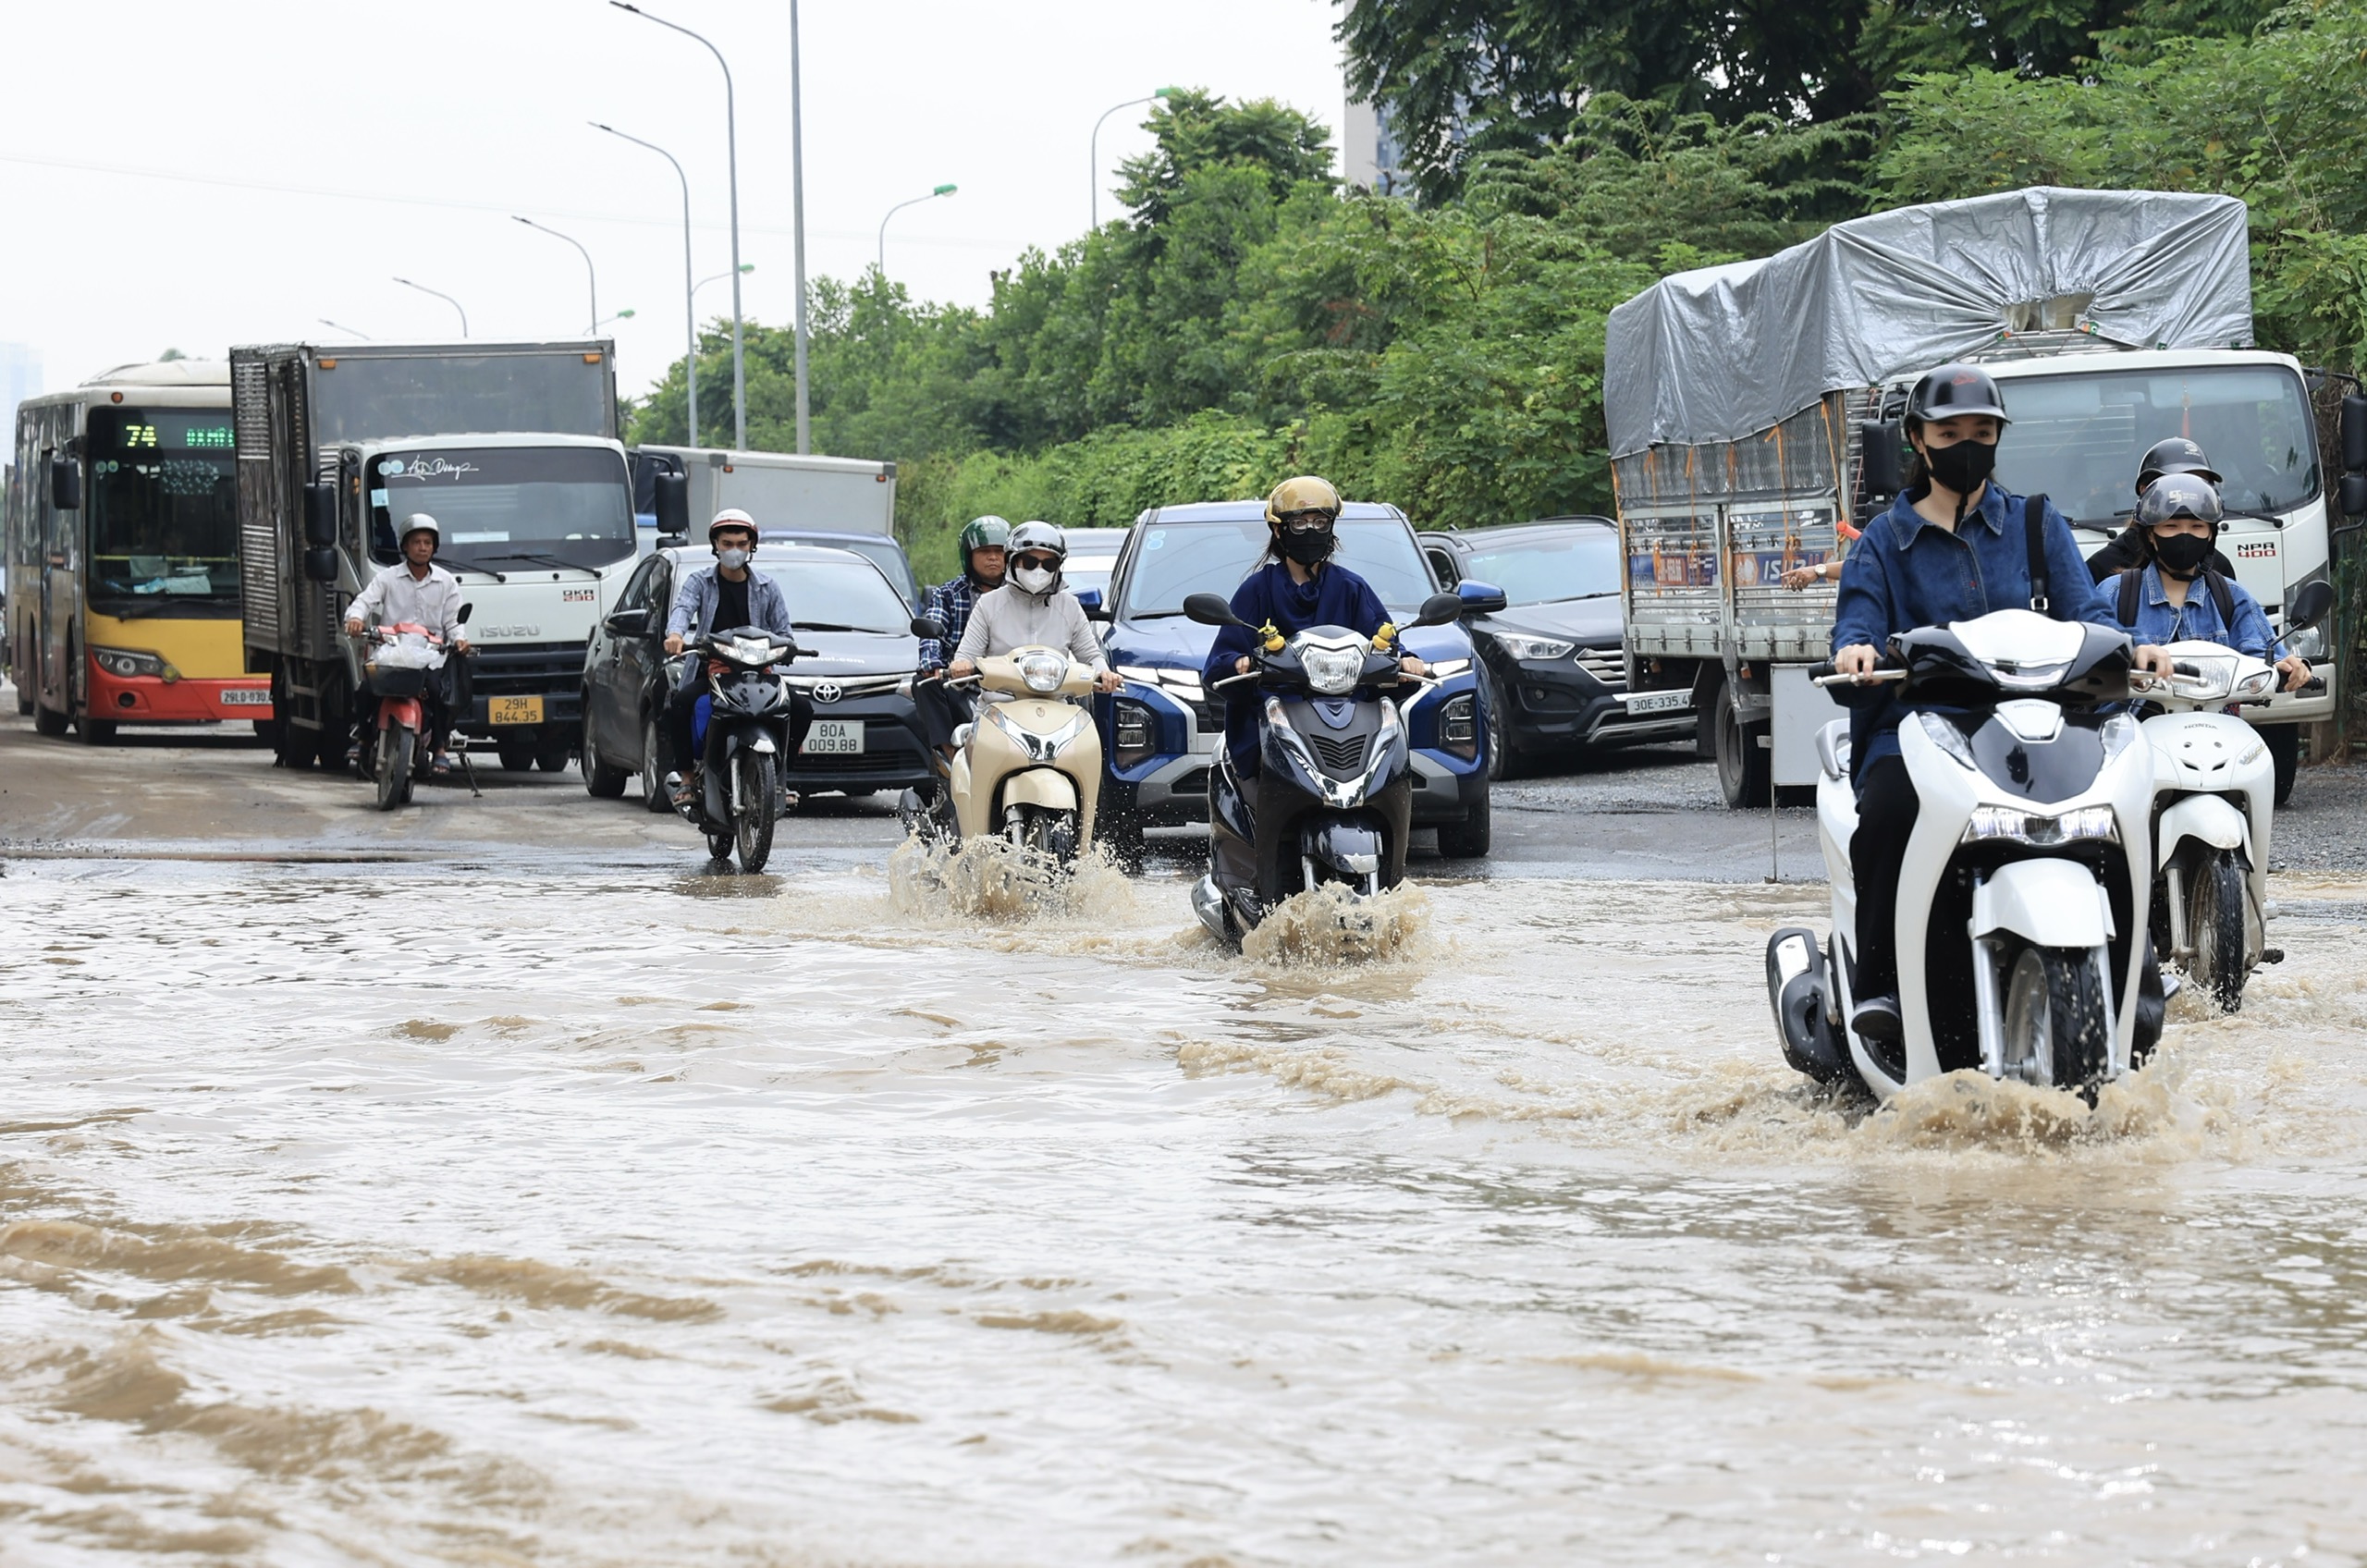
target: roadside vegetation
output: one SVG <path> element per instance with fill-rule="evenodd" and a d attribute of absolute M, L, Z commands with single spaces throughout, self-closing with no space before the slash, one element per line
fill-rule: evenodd
<path fill-rule="evenodd" d="M 2312 0 L 2274 10 L 2248 0 L 2028 1 L 1999 7 L 1865 0 L 1823 13 L 1529 0 L 1353 0 L 1344 23 L 1354 74 L 1404 130 L 1410 184 L 1395 196 L 1339 188 L 1323 129 L 1291 108 L 1188 92 L 1165 101 L 1148 121 L 1157 147 L 1122 169 L 1126 217 L 998 275 L 985 310 L 919 302 L 877 273 L 814 285 L 811 381 L 816 449 L 899 460 L 901 525 L 924 577 L 950 573 L 952 530 L 976 512 L 1114 526 L 1158 502 L 1256 494 L 1286 471 L 1323 471 L 1352 495 L 1398 501 L 1423 525 L 1470 525 L 1610 507 L 1600 396 L 1604 316 L 1664 272 L 1764 253 L 1871 209 L 2042 184 L 2226 190 L 2250 203 L 2260 342 L 2349 370 L 2367 349 L 2367 0 Z M 752 445 L 792 448 L 791 334 L 751 324 L 748 367 Z M 681 363 L 635 411 L 637 439 L 679 442 L 686 426 Z M 702 379 L 729 385 L 728 326 L 702 337 Z"/>

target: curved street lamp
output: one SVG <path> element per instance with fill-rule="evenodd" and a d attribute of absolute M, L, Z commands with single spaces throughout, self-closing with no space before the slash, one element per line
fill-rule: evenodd
<path fill-rule="evenodd" d="M 879 229 L 877 266 L 884 279 L 884 237 L 889 219 L 904 208 L 957 193 L 958 186 L 949 183 L 937 186 L 928 195 L 914 198 L 892 206 L 883 217 Z"/>
<path fill-rule="evenodd" d="M 1092 200 L 1092 227 L 1098 229 L 1098 205 L 1100 168 L 1098 156 L 1098 136 L 1102 125 L 1112 115 L 1122 110 L 1170 98 L 1182 90 L 1171 86 L 1159 88 L 1148 96 L 1127 101 L 1111 106 L 1097 119 L 1091 138 L 1090 149 Z"/>
<path fill-rule="evenodd" d="M 369 335 L 364 334 L 326 318 L 317 318 L 320 324 L 364 341 L 375 341 Z"/>
<path fill-rule="evenodd" d="M 609 0 L 612 6 L 693 39 L 708 49 L 723 70 L 727 98 L 727 138 L 731 260 L 734 269 L 732 327 L 734 385 L 735 449 L 746 449 L 744 364 L 741 302 L 736 275 L 740 266 L 740 237 L 736 170 L 736 106 L 733 83 L 728 61 L 709 40 L 687 28 L 656 17 L 624 0 Z M 803 377 L 801 355 L 799 376 L 800 407 L 803 407 Z M 802 348 L 803 318 L 802 303 L 799 317 L 800 343 Z M 800 243 L 802 248 L 802 204 L 800 210 Z M 792 52 L 794 48 L 794 15 L 792 9 Z"/>
<path fill-rule="evenodd" d="M 664 149 L 600 122 L 590 122 L 594 128 L 659 154 L 674 168 L 681 188 L 684 243 L 686 344 L 686 382 L 688 400 L 688 445 L 697 447 L 698 410 L 695 366 L 697 348 L 695 321 L 691 203 L 687 178 L 678 160 Z"/>
<path fill-rule="evenodd" d="M 578 250 L 585 261 L 590 289 L 590 314 L 588 318 L 594 325 L 586 336 L 596 332 L 600 318 L 596 302 L 596 274 L 589 251 L 577 240 L 524 216 L 513 214 L 513 220 L 542 232 L 562 239 Z"/>
<path fill-rule="evenodd" d="M 399 284 L 440 299 L 452 305 L 460 317 L 461 336 L 464 340 L 470 336 L 465 311 L 457 300 L 451 296 L 398 276 L 391 279 Z"/>

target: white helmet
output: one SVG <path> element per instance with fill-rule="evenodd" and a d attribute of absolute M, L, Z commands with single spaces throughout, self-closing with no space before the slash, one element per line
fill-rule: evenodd
<path fill-rule="evenodd" d="M 435 518 L 423 512 L 411 514 L 403 520 L 399 535 L 399 545 L 406 543 L 413 533 L 425 532 L 435 541 L 435 550 L 440 551 L 441 544 L 440 525 Z"/>
<path fill-rule="evenodd" d="M 1034 594 L 1047 594 L 1060 590 L 1067 548 L 1061 529 L 1042 521 L 1031 520 L 1012 530 L 1006 548 L 1008 580 L 1023 592 Z M 1048 575 L 1039 569 L 1022 565 L 1031 556 L 1050 555 L 1055 563 Z"/>
<path fill-rule="evenodd" d="M 712 546 L 717 531 L 726 527 L 744 528 L 751 536 L 752 545 L 760 541 L 760 533 L 754 520 L 750 513 L 741 508 L 725 508 L 714 515 L 709 526 L 709 540 Z"/>

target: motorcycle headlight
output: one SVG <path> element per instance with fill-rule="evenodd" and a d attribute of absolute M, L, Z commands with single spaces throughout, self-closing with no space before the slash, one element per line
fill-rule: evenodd
<path fill-rule="evenodd" d="M 1515 659 L 1520 661 L 1539 661 L 1559 659 L 1572 653 L 1576 644 L 1568 641 L 1516 634 L 1500 633 L 1496 635 L 1500 645 Z"/>
<path fill-rule="evenodd" d="M 1960 838 L 1960 843 L 2011 842 L 2041 847 L 2080 841 L 2117 842 L 2120 835 L 2112 807 L 2102 805 L 2084 806 L 2057 815 L 2006 806 L 1984 805 L 1975 808 Z"/>
<path fill-rule="evenodd" d="M 1067 660 L 1052 654 L 1034 654 L 1021 656 L 1016 663 L 1023 680 L 1030 691 L 1039 693 L 1049 693 L 1057 691 L 1063 682 L 1067 673 Z"/>
<path fill-rule="evenodd" d="M 768 642 L 754 639 L 736 638 L 730 643 L 730 656 L 741 663 L 760 666 L 772 662 L 774 645 Z"/>
<path fill-rule="evenodd" d="M 1366 651 L 1360 647 L 1343 648 L 1305 645 L 1299 651 L 1300 663 L 1311 690 L 1325 695 L 1339 695 L 1352 691 L 1356 684 L 1366 660 Z"/>
<path fill-rule="evenodd" d="M 1927 736 L 1944 751 L 1967 769 L 1979 772 L 1979 765 L 1967 738 L 1949 718 L 1931 712 L 1922 712 L 1917 716 Z"/>

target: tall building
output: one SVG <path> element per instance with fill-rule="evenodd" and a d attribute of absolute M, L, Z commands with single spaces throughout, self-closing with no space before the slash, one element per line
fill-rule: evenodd
<path fill-rule="evenodd" d="M 1345 101 L 1341 137 L 1342 178 L 1345 185 L 1384 195 L 1404 194 L 1408 185 L 1400 170 L 1400 146 L 1384 111 L 1377 105 L 1350 97 Z"/>
<path fill-rule="evenodd" d="M 13 453 L 16 404 L 43 392 L 43 369 L 38 350 L 30 345 L 0 341 L 0 409 L 5 409 L 5 423 L 0 423 L 0 447 Z"/>

